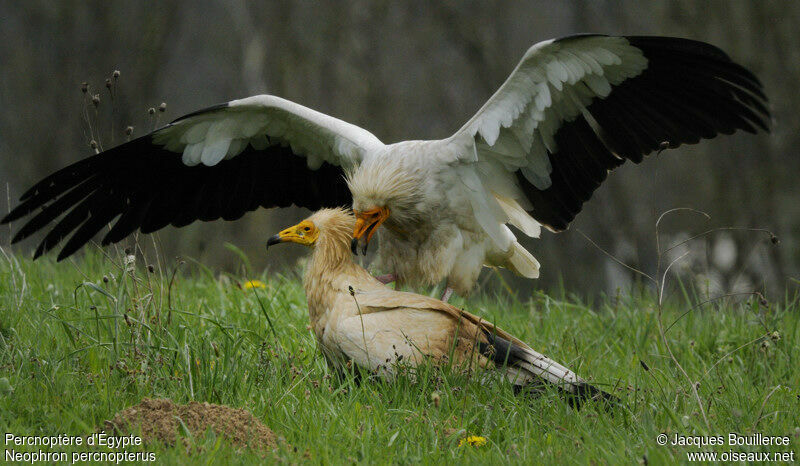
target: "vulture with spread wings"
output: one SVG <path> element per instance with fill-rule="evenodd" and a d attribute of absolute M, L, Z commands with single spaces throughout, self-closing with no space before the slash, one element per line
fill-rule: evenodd
<path fill-rule="evenodd" d="M 154 132 L 68 166 L 43 179 L 22 195 L 20 204 L 2 220 L 2 224 L 33 215 L 12 239 L 15 243 L 52 224 L 36 250 L 37 258 L 69 237 L 57 258 L 70 256 L 109 224 L 101 244 L 117 243 L 137 229 L 146 234 L 169 225 L 184 226 L 197 220 L 236 219 L 257 208 L 295 205 L 314 209 L 351 204 L 357 218 L 352 248 L 366 245 L 382 224 L 377 264 L 393 279 L 415 285 L 436 283 L 447 278 L 447 292 L 469 293 L 482 266 L 502 266 L 532 279 L 539 274 L 539 262 L 518 243 L 508 224 L 531 237 L 539 237 L 541 225 L 554 232 L 565 230 L 610 171 L 628 160 L 636 162 L 657 149 L 695 143 L 722 133 L 768 131 L 769 113 L 760 80 L 717 48 L 705 43 L 679 38 L 582 35 L 542 42 L 530 48 L 503 85 L 463 127 L 446 139 L 385 144 L 366 130 L 275 96 L 263 95 L 238 100 L 187 115 Z"/>

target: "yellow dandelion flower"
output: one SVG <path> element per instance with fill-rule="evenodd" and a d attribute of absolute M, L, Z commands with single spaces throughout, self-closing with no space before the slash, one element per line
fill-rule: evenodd
<path fill-rule="evenodd" d="M 244 283 L 243 288 L 246 290 L 254 288 L 258 288 L 262 289 L 266 288 L 266 284 L 263 282 L 259 280 L 249 280 Z"/>
<path fill-rule="evenodd" d="M 480 436 L 468 436 L 468 437 L 461 439 L 458 444 L 459 447 L 466 445 L 474 446 L 475 447 L 479 447 L 484 446 L 487 442 L 487 438 Z"/>

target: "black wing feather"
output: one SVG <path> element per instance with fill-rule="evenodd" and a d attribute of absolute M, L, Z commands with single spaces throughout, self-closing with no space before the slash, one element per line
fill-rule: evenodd
<path fill-rule="evenodd" d="M 626 36 L 630 44 L 641 49 L 649 63 L 642 73 L 615 86 L 606 98 L 597 98 L 586 108 L 597 127 L 592 128 L 584 116 L 562 123 L 554 136 L 558 149 L 548 155 L 552 168 L 550 188 L 540 190 L 530 183 L 521 172 L 517 172 L 518 183 L 533 207 L 530 213 L 537 220 L 556 232 L 566 229 L 607 173 L 629 159 L 636 163 L 642 162 L 644 156 L 657 150 L 666 142 L 672 148 L 740 130 L 756 133 L 759 128 L 768 132 L 770 115 L 762 85 L 753 73 L 731 60 L 727 54 L 710 44 L 681 38 Z M 566 37 L 559 41 L 567 41 L 577 37 Z"/>
<path fill-rule="evenodd" d="M 306 158 L 295 155 L 290 148 L 274 145 L 258 151 L 250 145 L 241 153 L 212 167 L 201 165 L 189 167 L 182 163 L 182 155 L 153 144 L 150 134 L 75 163 L 48 176 L 35 185 L 22 196 L 21 203 L 0 222 L 7 223 L 43 209 L 20 229 L 12 242 L 17 242 L 44 228 L 58 217 L 64 215 L 47 234 L 36 250 L 36 257 L 50 250 L 72 233 L 70 238 L 58 256 L 58 260 L 64 259 L 79 249 L 117 217 L 117 221 L 101 241 L 105 245 L 118 242 L 138 229 L 147 234 L 169 225 L 184 226 L 197 220 L 236 219 L 260 206 L 267 207 L 295 205 L 313 209 L 351 204 L 351 197 L 341 167 L 325 163 L 316 170 L 308 169 Z"/>

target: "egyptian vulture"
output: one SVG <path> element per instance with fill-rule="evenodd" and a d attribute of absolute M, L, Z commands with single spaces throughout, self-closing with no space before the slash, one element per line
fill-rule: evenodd
<path fill-rule="evenodd" d="M 116 243 L 136 230 L 150 233 L 169 225 L 182 227 L 198 220 L 233 220 L 256 208 L 295 205 L 310 208 L 351 205 L 356 215 L 353 250 L 360 240 L 363 249 L 382 224 L 376 267 L 410 285 L 434 284 L 446 279 L 447 290 L 464 295 L 472 289 L 482 266 L 501 266 L 531 279 L 539 275 L 539 262 L 518 243 L 510 224 L 529 237 L 538 237 L 542 225 L 555 233 L 565 229 L 611 170 L 629 160 L 641 163 L 643 156 L 661 148 L 695 143 L 722 133 L 768 131 L 769 112 L 759 79 L 716 47 L 697 41 L 664 37 L 622 37 L 579 35 L 539 43 L 530 48 L 502 86 L 467 123 L 447 139 L 386 144 L 364 129 L 275 96 L 263 95 L 236 100 L 189 114 L 153 132 L 73 164 L 41 180 L 21 196 L 20 203 L 1 222 L 6 223 L 34 214 L 12 239 L 14 243 L 55 222 L 34 252 L 36 257 L 53 248 L 70 234 L 57 259 L 68 257 L 116 218 L 101 244 Z"/>
<path fill-rule="evenodd" d="M 549 382 L 568 395 L 571 402 L 578 403 L 583 399 L 590 398 L 612 401 L 615 397 L 592 386 L 562 365 L 533 350 L 525 343 L 490 323 L 442 301 L 417 294 L 392 290 L 355 262 L 349 248 L 355 217 L 345 209 L 322 209 L 296 225 L 282 231 L 268 240 L 267 246 L 287 242 L 299 243 L 314 249 L 305 271 L 303 282 L 307 297 L 310 322 L 319 347 L 331 367 L 343 372 L 349 362 L 390 380 L 397 375 L 398 364 L 413 368 L 427 360 L 437 364 L 449 364 L 458 369 L 497 369 L 518 389 Z"/>

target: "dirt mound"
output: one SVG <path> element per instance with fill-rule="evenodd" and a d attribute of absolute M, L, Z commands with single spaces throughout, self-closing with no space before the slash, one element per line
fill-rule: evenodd
<path fill-rule="evenodd" d="M 248 411 L 210 403 L 191 402 L 185 405 L 179 405 L 168 399 L 144 399 L 142 402 L 117 413 L 111 421 L 105 421 L 104 431 L 108 432 L 140 434 L 144 442 L 159 442 L 169 445 L 175 445 L 178 431 L 183 430 L 178 419 L 182 421 L 188 431 L 195 437 L 202 437 L 210 427 L 216 434 L 227 438 L 233 445 L 260 450 L 274 450 L 277 446 L 277 437 L 271 430 Z"/>

